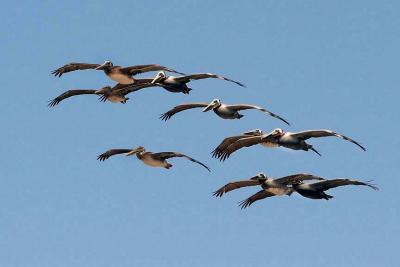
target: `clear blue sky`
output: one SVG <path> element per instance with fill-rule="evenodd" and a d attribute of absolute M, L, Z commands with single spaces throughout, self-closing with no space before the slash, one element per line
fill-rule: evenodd
<path fill-rule="evenodd" d="M 1 81 L 0 212 L 0 267 L 117 266 L 400 266 L 398 258 L 400 207 L 398 167 L 400 141 L 394 133 L 400 132 L 399 119 L 400 5 L 398 1 L 128 1 L 121 2 L 102 1 L 5 1 L 1 9 Z M 109 59 L 122 66 L 159 63 L 187 73 L 214 72 L 247 83 L 246 89 L 220 80 L 193 81 L 191 95 L 172 94 L 162 90 L 150 89 L 130 95 L 131 100 L 125 105 L 99 103 L 94 96 L 73 97 L 51 110 L 46 101 L 71 88 L 97 88 L 114 84 L 100 72 L 82 71 L 55 78 L 50 73 L 53 69 L 71 61 L 98 63 Z M 299 172 L 307 172 L 329 178 L 346 177 L 364 180 L 374 179 L 381 189 L 378 193 L 368 188 L 348 187 L 329 191 L 336 197 L 330 201 L 314 201 L 295 195 L 261 201 L 243 212 L 236 203 L 260 189 L 251 188 L 234 192 L 221 199 L 212 198 L 211 193 L 226 182 L 252 176 L 261 171 L 275 178 Z M 266 131 L 277 127 L 292 131 L 328 128 L 352 137 L 367 146 L 367 153 L 340 139 L 328 138 L 311 141 L 323 155 L 257 147 L 242 150 L 223 163 L 211 158 L 210 152 L 224 137 L 259 127 Z M 292 123 L 291 128 L 257 111 L 247 111 L 241 121 L 225 121 L 211 114 L 193 110 L 180 114 L 167 123 L 158 120 L 158 115 L 181 102 L 208 101 L 217 97 L 228 103 L 252 103 L 261 105 L 285 117 Z M 184 159 L 170 160 L 174 166 L 170 171 L 145 166 L 133 158 L 116 157 L 101 164 L 95 159 L 98 154 L 112 147 L 134 147 L 144 145 L 151 151 L 180 151 L 203 161 L 213 169 L 212 174 Z"/>

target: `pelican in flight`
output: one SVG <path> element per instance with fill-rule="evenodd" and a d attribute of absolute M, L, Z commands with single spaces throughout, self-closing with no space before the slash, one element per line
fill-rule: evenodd
<path fill-rule="evenodd" d="M 279 116 L 259 106 L 254 105 L 242 104 L 233 105 L 223 104 L 219 99 L 215 99 L 208 103 L 193 103 L 183 104 L 176 106 L 172 109 L 161 115 L 161 119 L 166 121 L 170 119 L 175 114 L 189 109 L 198 108 L 203 108 L 203 113 L 208 111 L 213 110 L 215 114 L 224 119 L 240 119 L 245 115 L 240 114 L 239 111 L 249 109 L 254 109 L 259 110 L 290 125 L 286 120 Z"/>
<path fill-rule="evenodd" d="M 187 95 L 192 89 L 187 86 L 190 81 L 195 80 L 210 78 L 214 78 L 221 79 L 227 81 L 232 82 L 240 86 L 245 87 L 245 85 L 241 83 L 216 74 L 206 73 L 194 74 L 177 77 L 173 76 L 167 76 L 164 71 L 160 71 L 150 83 L 157 84 L 162 87 L 167 86 L 171 92 L 181 92 Z"/>
<path fill-rule="evenodd" d="M 320 182 L 309 184 L 297 184 L 293 185 L 293 189 L 298 193 L 304 197 L 312 199 L 323 199 L 328 200 L 334 197 L 324 192 L 332 188 L 349 185 L 356 185 L 367 186 L 375 190 L 380 190 L 376 185 L 369 183 L 372 181 L 363 182 L 355 180 L 349 179 L 334 179 L 332 180 L 328 180 Z"/>
<path fill-rule="evenodd" d="M 75 63 L 75 62 L 67 64 L 51 72 L 54 75 L 60 77 L 65 73 L 66 73 L 78 70 L 85 70 L 90 69 L 99 70 L 103 70 L 106 75 L 111 79 L 121 84 L 130 84 L 135 83 L 135 79 L 132 76 L 142 73 L 153 71 L 166 71 L 185 75 L 182 73 L 174 70 L 157 64 L 137 65 L 128 67 L 114 66 L 111 61 L 108 60 L 101 64 Z"/>
<path fill-rule="evenodd" d="M 147 83 L 136 83 L 131 85 L 118 84 L 113 87 L 107 86 L 103 87 L 99 90 L 91 89 L 77 89 L 69 90 L 65 92 L 53 99 L 49 101 L 48 107 L 53 107 L 57 105 L 62 101 L 66 99 L 74 96 L 83 95 L 98 95 L 100 96 L 99 100 L 103 102 L 107 101 L 107 100 L 113 103 L 126 103 L 129 98 L 125 96 L 132 91 L 142 87 L 152 86 Z"/>
<path fill-rule="evenodd" d="M 334 197 L 329 195 L 323 192 L 331 188 L 348 185 L 358 185 L 367 186 L 375 190 L 379 190 L 377 186 L 372 184 L 369 182 L 363 182 L 355 180 L 346 179 L 342 179 L 326 180 L 322 178 L 320 180 L 325 180 L 325 181 L 307 184 L 302 181 L 296 182 L 291 185 L 291 187 L 287 187 L 280 190 L 276 190 L 266 189 L 260 191 L 246 199 L 238 203 L 242 210 L 243 209 L 248 207 L 254 202 L 265 198 L 274 196 L 279 195 L 289 195 L 294 192 L 298 193 L 304 197 L 312 199 L 324 199 L 328 200 Z"/>
<path fill-rule="evenodd" d="M 175 152 L 162 152 L 156 153 L 150 152 L 146 152 L 146 149 L 141 146 L 134 149 L 113 149 L 109 150 L 102 154 L 98 156 L 97 160 L 104 161 L 114 155 L 121 154 L 125 154 L 125 156 L 130 156 L 134 155 L 145 164 L 152 167 L 162 167 L 166 169 L 170 169 L 173 165 L 167 162 L 167 159 L 177 157 L 182 157 L 201 165 L 209 171 L 211 171 L 209 167 L 199 161 L 192 158 L 181 153 Z"/>
<path fill-rule="evenodd" d="M 334 132 L 330 130 L 311 130 L 293 133 L 289 132 L 286 132 L 279 128 L 278 128 L 267 134 L 259 134 L 255 136 L 250 136 L 242 135 L 239 137 L 233 138 L 229 137 L 223 140 L 223 141 L 212 153 L 214 157 L 220 159 L 220 161 L 226 160 L 234 152 L 244 147 L 249 147 L 258 144 L 269 147 L 276 147 L 280 146 L 296 150 L 303 150 L 305 151 L 312 150 L 320 156 L 322 155 L 311 145 L 305 142 L 310 138 L 314 138 L 334 136 L 351 142 L 359 146 L 362 150 L 367 151 L 364 147 L 357 142 L 350 138 Z"/>

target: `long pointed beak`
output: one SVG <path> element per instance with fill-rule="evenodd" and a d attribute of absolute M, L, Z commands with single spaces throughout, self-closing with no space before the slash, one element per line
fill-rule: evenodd
<path fill-rule="evenodd" d="M 130 156 L 136 154 L 137 153 L 137 149 L 133 150 L 125 154 L 126 156 Z"/>
<path fill-rule="evenodd" d="M 154 84 L 160 80 L 160 78 L 161 77 L 157 76 L 151 81 L 151 84 Z"/>
<path fill-rule="evenodd" d="M 202 112 L 206 112 L 211 110 L 212 108 L 213 110 L 214 105 L 215 104 L 211 103 L 209 105 L 202 110 Z"/>
<path fill-rule="evenodd" d="M 104 63 L 99 66 L 94 69 L 96 70 L 100 70 L 104 69 L 105 65 L 105 63 Z"/>

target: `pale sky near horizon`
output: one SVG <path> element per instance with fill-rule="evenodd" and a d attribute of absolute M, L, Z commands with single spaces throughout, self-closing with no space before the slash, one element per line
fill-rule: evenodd
<path fill-rule="evenodd" d="M 2 4 L 0 29 L 2 58 L 0 66 L 2 89 L 0 122 L 2 143 L 0 147 L 0 267 L 139 266 L 336 266 L 400 266 L 397 255 L 400 238 L 399 156 L 399 122 L 400 2 L 392 1 L 173 1 L 40 1 L 7 1 Z M 146 89 L 131 95 L 127 104 L 100 103 L 93 95 L 67 99 L 55 108 L 47 108 L 47 101 L 72 88 L 97 88 L 114 83 L 99 71 L 81 71 L 67 74 L 60 78 L 51 76 L 51 70 L 69 62 L 100 63 L 108 59 L 121 66 L 158 63 L 186 73 L 210 72 L 220 74 L 245 83 L 247 88 L 213 79 L 192 82 L 190 95 L 172 94 L 160 89 Z M 298 195 L 273 198 L 258 202 L 244 211 L 237 207 L 238 202 L 257 192 L 260 188 L 248 188 L 230 193 L 218 200 L 211 193 L 229 181 L 248 178 L 262 171 L 274 178 L 301 172 L 306 172 L 329 178 L 341 177 L 375 181 L 381 190 L 352 186 L 333 189 L 328 192 L 335 197 L 331 201 L 305 199 Z M 222 164 L 209 154 L 223 138 L 256 128 L 268 131 L 278 127 L 291 131 L 327 128 L 354 138 L 367 148 L 366 153 L 351 143 L 335 138 L 309 140 L 324 156 L 319 157 L 313 153 L 256 147 L 240 150 Z M 290 127 L 257 111 L 244 111 L 242 120 L 222 120 L 213 114 L 192 110 L 177 115 L 167 122 L 159 120 L 159 115 L 179 103 L 210 101 L 216 97 L 227 103 L 245 103 L 261 105 L 289 120 Z M 111 148 L 132 148 L 141 145 L 152 151 L 179 151 L 206 163 L 212 169 L 211 173 L 185 159 L 172 159 L 173 168 L 169 170 L 148 167 L 134 158 L 116 157 L 102 163 L 96 160 L 97 155 Z M 152 77 L 153 72 L 139 77 Z"/>

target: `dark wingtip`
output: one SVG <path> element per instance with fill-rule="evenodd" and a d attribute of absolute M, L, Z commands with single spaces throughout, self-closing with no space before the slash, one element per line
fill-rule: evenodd
<path fill-rule="evenodd" d="M 51 101 L 50 99 L 47 106 L 49 107 L 53 107 L 59 104 L 59 101 L 56 99 L 52 99 Z"/>
<path fill-rule="evenodd" d="M 216 190 L 218 191 L 213 192 L 213 196 L 218 197 L 222 197 L 224 193 L 222 191 Z"/>
<path fill-rule="evenodd" d="M 108 157 L 106 155 L 102 154 L 98 156 L 97 159 L 97 160 L 101 161 L 105 161 Z"/>
<path fill-rule="evenodd" d="M 161 114 L 159 118 L 163 121 L 166 121 L 170 119 L 170 116 L 166 113 L 162 114 Z"/>

